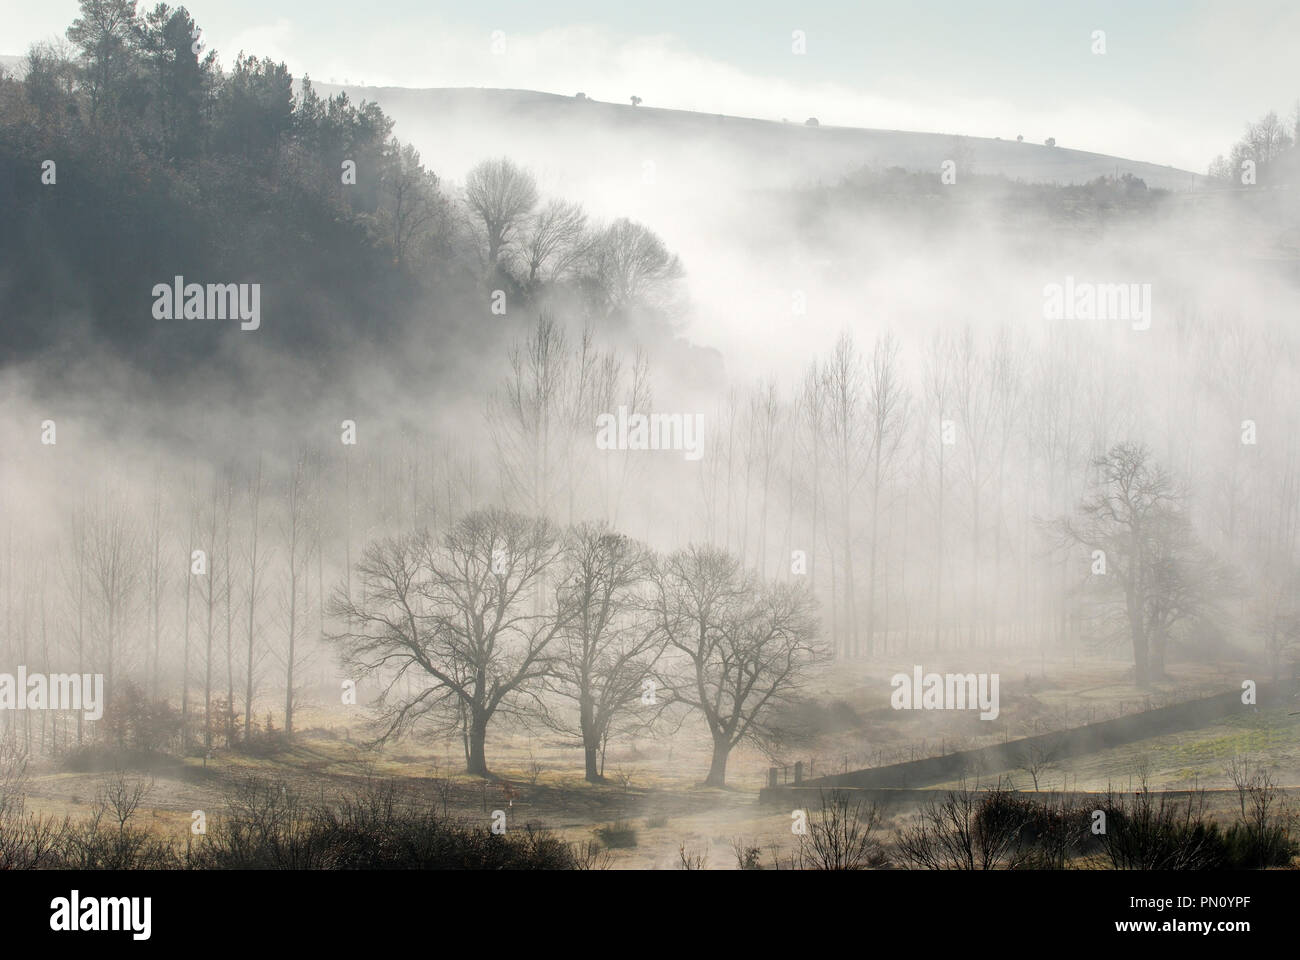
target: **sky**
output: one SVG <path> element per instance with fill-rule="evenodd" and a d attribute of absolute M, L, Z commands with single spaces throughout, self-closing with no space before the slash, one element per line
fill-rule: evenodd
<path fill-rule="evenodd" d="M 912 130 L 1041 141 L 1201 171 L 1269 109 L 1289 117 L 1300 98 L 1300 59 L 1293 48 L 1300 33 L 1300 4 L 1270 0 L 1093 0 L 995 0 L 974 5 L 966 0 L 778 2 L 771 0 L 664 0 L 638 5 L 580 0 L 439 3 L 426 0 L 194 0 L 188 7 L 225 64 L 240 50 L 270 56 L 317 80 L 413 87 L 513 87 L 623 102 L 635 93 L 644 104 L 770 119 L 817 117 L 825 124 Z M 0 53 L 20 56 L 31 42 L 59 36 L 77 14 L 77 0 L 0 0 Z M 1095 31 L 1104 31 L 1105 54 L 1093 52 Z M 802 31 L 804 53 L 795 53 L 795 31 Z"/>

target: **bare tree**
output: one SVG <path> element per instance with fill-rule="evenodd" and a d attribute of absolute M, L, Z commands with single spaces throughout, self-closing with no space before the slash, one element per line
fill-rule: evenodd
<path fill-rule="evenodd" d="M 190 731 L 189 716 L 189 682 L 191 615 L 191 595 L 195 574 L 194 567 L 194 558 L 198 519 L 196 475 L 192 469 L 190 480 L 190 488 L 187 509 L 188 526 L 187 547 L 185 562 L 184 624 L 183 639 L 182 690 L 182 750 L 188 752 Z"/>
<path fill-rule="evenodd" d="M 809 467 L 808 494 L 810 501 L 810 515 L 808 543 L 808 571 L 810 587 L 815 593 L 817 584 L 816 547 L 819 513 L 822 500 L 822 463 L 825 428 L 827 393 L 822 387 L 822 374 L 815 361 L 806 371 L 800 387 L 800 407 L 806 427 L 806 450 Z"/>
<path fill-rule="evenodd" d="M 212 494 L 207 519 L 205 547 L 207 566 L 202 582 L 202 596 L 206 613 L 204 685 L 205 708 L 204 713 L 204 745 L 205 757 L 210 753 L 212 745 L 212 661 L 216 610 L 221 601 L 219 592 L 219 573 L 224 572 L 218 570 L 218 544 L 217 540 L 220 521 L 220 483 L 218 475 L 213 476 Z"/>
<path fill-rule="evenodd" d="M 97 789 L 96 803 L 104 812 L 111 812 L 118 825 L 119 830 L 124 830 L 144 800 L 152 791 L 155 784 L 153 778 L 135 778 L 128 776 L 125 770 L 118 769 L 103 781 Z"/>
<path fill-rule="evenodd" d="M 879 552 L 881 503 L 887 487 L 891 483 L 905 435 L 908 413 L 909 397 L 901 381 L 897 363 L 899 346 L 892 336 L 887 334 L 877 341 L 872 353 L 866 384 L 866 406 L 869 419 L 871 459 L 869 484 L 871 509 L 866 634 L 866 649 L 869 656 L 875 651 L 877 566 Z"/>
<path fill-rule="evenodd" d="M 308 558 L 307 523 L 308 495 L 305 458 L 300 456 L 295 459 L 285 483 L 285 512 L 281 519 L 281 532 L 286 551 L 287 573 L 282 602 L 286 629 L 283 662 L 285 673 L 285 701 L 284 732 L 286 736 L 292 735 L 295 697 L 295 668 L 298 664 L 300 653 L 299 643 L 306 619 L 300 616 L 298 601 L 305 575 Z"/>
<path fill-rule="evenodd" d="M 163 559 L 162 496 L 160 473 L 155 472 L 150 521 L 149 550 L 146 575 L 147 599 L 151 621 L 152 646 L 150 687 L 152 695 L 156 700 L 158 696 L 161 646 L 161 621 L 162 597 L 167 581 Z"/>
<path fill-rule="evenodd" d="M 560 554 L 560 541 L 551 523 L 494 508 L 473 512 L 452 525 L 438 548 L 427 533 L 376 542 L 367 547 L 357 568 L 365 599 L 356 600 L 336 591 L 330 611 L 347 629 L 328 638 L 341 646 L 345 664 L 363 673 L 381 672 L 385 687 L 380 700 L 381 741 L 400 735 L 422 720 L 436 722 L 450 713 L 454 724 L 465 718 L 469 774 L 489 776 L 484 747 L 488 725 L 498 711 L 511 709 L 511 701 L 531 693 L 533 686 L 553 669 L 552 641 L 570 621 L 570 610 L 539 611 L 532 596 Z M 431 682 L 411 694 L 403 682 L 411 672 Z"/>
<path fill-rule="evenodd" d="M 465 188 L 466 202 L 473 213 L 482 223 L 486 233 L 488 274 L 492 274 L 497 268 L 502 251 L 513 241 L 516 233 L 539 201 L 534 177 L 506 157 L 482 161 L 468 173 Z"/>
<path fill-rule="evenodd" d="M 881 866 L 886 860 L 882 843 L 874 834 L 880 825 L 882 817 L 878 805 L 853 799 L 849 793 L 842 791 L 821 794 L 821 806 L 817 815 L 808 824 L 808 832 L 802 839 L 800 854 L 801 864 L 806 868 L 822 870 L 861 870 Z"/>
<path fill-rule="evenodd" d="M 669 251 L 660 238 L 643 225 L 621 218 L 606 227 L 596 239 L 592 253 L 597 281 L 606 305 L 610 311 L 618 311 L 640 302 L 658 302 L 670 283 L 682 277 L 684 272 L 678 258 Z"/>
<path fill-rule="evenodd" d="M 927 422 L 926 429 L 921 432 L 923 462 L 932 458 L 935 470 L 934 514 L 935 519 L 933 583 L 934 650 L 941 649 L 944 618 L 944 578 L 946 567 L 946 524 L 948 453 L 946 448 L 951 445 L 949 433 L 953 387 L 950 341 L 940 334 L 936 334 L 931 343 L 926 362 L 924 386 Z M 951 440 L 956 439 L 954 424 Z"/>
<path fill-rule="evenodd" d="M 1040 791 L 1040 781 L 1045 774 L 1056 767 L 1060 743 L 1056 738 L 1044 739 L 1040 737 L 1031 737 L 1024 744 L 1018 754 L 1019 767 L 1030 776 L 1035 791 Z"/>
<path fill-rule="evenodd" d="M 75 607 L 75 625 L 72 631 L 75 647 L 77 673 L 85 674 L 85 625 L 88 603 L 88 522 L 87 510 L 84 503 L 70 513 L 69 533 L 64 562 L 61 569 L 65 591 L 69 594 Z M 76 715 L 78 746 L 84 742 L 84 713 L 77 710 Z M 12 582 L 11 566 L 7 566 L 6 589 Z M 6 623 L 6 639 L 8 639 L 8 623 Z"/>
<path fill-rule="evenodd" d="M 759 586 L 730 555 L 714 547 L 693 546 L 665 558 L 655 571 L 655 614 L 659 627 L 683 668 L 680 675 L 668 674 L 664 682 L 675 700 L 702 712 L 714 745 L 707 785 L 724 787 L 727 761 L 734 746 L 746 739 L 761 741 L 771 733 L 768 723 L 774 708 L 789 701 L 805 678 L 807 669 L 823 653 L 817 640 L 814 602 L 805 587 L 782 582 Z"/>
<path fill-rule="evenodd" d="M 1095 552 L 1090 564 L 1104 563 L 1105 574 L 1091 577 L 1098 583 L 1103 600 L 1115 596 L 1132 644 L 1136 681 L 1144 687 L 1163 670 L 1165 648 L 1170 629 L 1179 622 L 1209 614 L 1220 598 L 1232 588 L 1228 569 L 1201 550 L 1182 508 L 1183 495 L 1165 469 L 1155 462 L 1144 445 L 1124 441 L 1093 462 L 1098 477 L 1096 492 L 1086 497 L 1079 507 L 1077 519 L 1064 518 L 1057 524 L 1065 542 L 1081 545 Z"/>
<path fill-rule="evenodd" d="M 1292 140 L 1275 111 L 1271 111 L 1258 121 L 1248 127 L 1245 142 L 1253 159 L 1261 165 L 1269 163 L 1278 156 L 1281 152 L 1292 144 Z"/>
<path fill-rule="evenodd" d="M 91 593 L 99 608 L 99 630 L 104 650 L 105 697 L 111 704 L 117 668 L 123 659 L 127 632 L 127 621 L 133 611 L 137 589 L 143 577 L 143 566 L 137 527 L 124 498 L 107 491 L 89 513 L 86 526 L 88 575 Z"/>
<path fill-rule="evenodd" d="M 266 571 L 268 558 L 259 552 L 262 528 L 261 501 L 265 491 L 262 462 L 259 457 L 255 470 L 249 480 L 246 494 L 249 518 L 249 531 L 247 547 L 247 641 L 245 671 L 244 740 L 249 740 L 252 732 L 252 703 L 255 685 L 256 656 L 255 651 L 257 635 L 256 607 L 263 591 L 263 577 Z"/>
<path fill-rule="evenodd" d="M 531 217 L 528 231 L 522 242 L 519 256 L 524 266 L 529 288 L 544 279 L 559 280 L 575 269 L 589 252 L 591 240 L 587 232 L 587 216 L 579 204 L 553 198 Z"/>
<path fill-rule="evenodd" d="M 854 506 L 870 460 L 871 436 L 868 430 L 870 420 L 864 413 L 864 375 L 860 356 L 850 334 L 844 331 L 837 340 L 831 356 L 825 365 L 822 387 L 828 397 L 825 405 L 828 436 L 828 451 L 838 511 L 834 526 L 839 531 L 840 581 L 843 585 L 842 620 L 844 631 L 839 652 L 846 657 L 856 657 L 859 653 L 854 555 Z"/>
<path fill-rule="evenodd" d="M 969 619 L 968 644 L 973 646 L 979 642 L 983 594 L 980 575 L 983 565 L 981 548 L 986 520 L 983 511 L 985 488 L 992 476 L 988 461 L 994 445 L 996 418 L 994 382 L 994 365 L 990 351 L 979 348 L 972 327 L 966 326 L 960 338 L 953 343 L 953 397 L 957 422 L 960 427 L 959 462 L 964 468 L 970 521 L 970 589 L 967 615 Z"/>
<path fill-rule="evenodd" d="M 1015 811 L 1012 795 L 1000 787 L 990 791 L 973 789 L 963 783 L 958 789 L 945 793 L 942 798 L 929 801 L 920 808 L 914 822 L 897 833 L 897 849 L 905 862 L 914 868 L 936 870 L 988 870 L 1024 866 L 1033 854 L 1025 842 L 1026 819 L 1015 815 L 989 815 L 1000 810 Z"/>
<path fill-rule="evenodd" d="M 592 783 L 603 781 L 603 749 L 614 723 L 631 706 L 640 701 L 662 646 L 652 623 L 644 614 L 644 602 L 637 592 L 650 573 L 650 558 L 644 548 L 603 524 L 584 524 L 570 531 L 565 544 L 561 589 L 572 616 L 557 638 L 557 653 L 549 688 L 578 705 L 577 725 L 559 718 L 558 729 L 577 734 L 584 748 L 585 778 Z"/>
<path fill-rule="evenodd" d="M 561 413 L 572 361 L 563 327 L 548 313 L 543 312 L 526 343 L 514 347 L 510 354 L 510 373 L 501 391 L 488 402 L 488 420 L 497 454 L 504 497 L 523 504 L 527 512 L 541 516 L 552 516 L 557 474 L 564 464 L 561 440 L 567 435 Z"/>
<path fill-rule="evenodd" d="M 766 578 L 768 546 L 769 497 L 772 480 L 772 471 L 777 452 L 776 447 L 778 427 L 782 419 L 782 410 L 775 383 L 769 381 L 759 384 L 751 398 L 750 407 L 751 424 L 757 435 L 755 456 L 761 466 L 761 487 L 759 528 L 755 554 L 760 578 Z"/>
<path fill-rule="evenodd" d="M 223 565 L 224 569 L 225 645 L 227 692 L 223 711 L 224 731 L 227 747 L 233 746 L 236 715 L 234 708 L 233 633 L 234 615 L 234 596 L 233 567 L 231 555 L 233 536 L 234 498 L 235 494 L 234 471 L 233 466 L 227 471 L 224 482 L 225 489 L 223 542 L 224 546 Z"/>

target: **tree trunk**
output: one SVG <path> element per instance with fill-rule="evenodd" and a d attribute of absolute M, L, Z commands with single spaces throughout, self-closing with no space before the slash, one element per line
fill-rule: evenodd
<path fill-rule="evenodd" d="M 712 759 L 710 769 L 705 784 L 709 786 L 721 787 L 725 785 L 726 766 L 731 747 L 726 738 L 715 735 Z"/>
<path fill-rule="evenodd" d="M 469 729 L 469 757 L 467 767 L 467 774 L 485 777 L 489 776 L 485 758 L 485 745 L 487 721 L 487 716 L 474 710 Z"/>
<path fill-rule="evenodd" d="M 599 737 L 592 741 L 584 742 L 585 766 L 585 779 L 592 783 L 602 783 L 606 781 L 600 773 L 599 766 Z"/>
<path fill-rule="evenodd" d="M 602 736 L 594 721 L 592 704 L 589 697 L 583 697 L 580 706 L 580 727 L 584 746 L 585 766 L 585 779 L 592 783 L 603 783 L 604 779 L 599 770 L 599 755 Z"/>
<path fill-rule="evenodd" d="M 1148 642 L 1140 623 L 1132 623 L 1131 630 L 1134 651 L 1135 671 L 1135 678 L 1137 685 L 1144 687 L 1149 686 L 1151 680 Z"/>
<path fill-rule="evenodd" d="M 1166 644 L 1167 635 L 1163 627 L 1156 627 L 1151 634 L 1149 672 L 1151 679 L 1159 679 L 1164 676 Z"/>

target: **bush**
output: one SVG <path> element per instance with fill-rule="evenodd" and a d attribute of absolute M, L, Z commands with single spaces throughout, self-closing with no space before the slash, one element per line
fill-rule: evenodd
<path fill-rule="evenodd" d="M 486 826 L 467 825 L 438 817 L 435 811 L 407 801 L 392 782 L 367 782 L 356 796 L 308 805 L 285 783 L 250 777 L 240 783 L 229 799 L 230 815 L 219 822 L 192 856 L 193 866 L 223 869 L 577 869 L 595 866 L 598 851 L 575 849 L 532 823 L 523 830 L 495 836 Z"/>
<path fill-rule="evenodd" d="M 1103 807 L 1106 814 L 1107 830 L 1102 836 L 1102 846 L 1115 869 L 1154 870 L 1198 870 L 1217 869 L 1227 866 L 1227 847 L 1217 824 L 1205 818 L 1203 791 L 1181 802 L 1162 793 L 1158 797 L 1144 786 L 1129 799 L 1117 799 L 1109 793 Z"/>
<path fill-rule="evenodd" d="M 1063 869 L 1071 858 L 1097 846 L 1101 838 L 1091 835 L 1091 809 L 1070 806 L 1064 798 L 1044 800 L 998 787 L 983 793 L 965 787 L 923 807 L 915 824 L 899 832 L 896 846 L 905 863 L 917 869 Z"/>
<path fill-rule="evenodd" d="M 930 869 L 985 870 L 1028 866 L 1032 859 L 1032 845 L 1028 844 L 1025 831 L 1029 820 L 1027 808 L 1016 796 L 999 788 L 983 793 L 964 787 L 923 806 L 915 824 L 899 832 L 897 846 L 904 861 L 914 868 Z"/>
<path fill-rule="evenodd" d="M 145 754 L 161 753 L 175 748 L 179 743 L 182 726 L 181 715 L 165 698 L 153 699 L 140 687 L 131 680 L 124 680 L 119 684 L 105 712 L 104 720 L 108 739 L 112 740 L 119 750 L 130 750 Z"/>
<path fill-rule="evenodd" d="M 761 849 L 756 845 L 741 838 L 733 838 L 732 843 L 732 849 L 737 861 L 738 870 L 763 870 L 761 859 Z"/>
<path fill-rule="evenodd" d="M 468 825 L 437 817 L 433 811 L 406 802 L 392 782 L 366 782 L 356 796 L 308 804 L 285 782 L 248 777 L 235 784 L 227 798 L 227 815 L 211 824 L 208 834 L 181 845 L 133 827 L 130 821 L 147 789 L 120 774 L 101 790 L 92 816 L 78 823 L 22 814 L 20 805 L 11 805 L 7 814 L 0 810 L 0 869 L 63 868 L 90 870 L 177 869 L 603 869 L 609 858 L 595 843 L 571 847 L 534 823 L 505 835 L 495 835 L 485 826 Z"/>
<path fill-rule="evenodd" d="M 1224 833 L 1225 858 L 1230 869 L 1258 869 L 1289 866 L 1292 859 L 1300 850 L 1296 842 L 1292 839 L 1287 825 L 1282 823 L 1260 825 L 1252 823 L 1235 823 Z"/>
<path fill-rule="evenodd" d="M 829 795 L 822 793 L 820 810 L 816 818 L 811 821 L 800 850 L 801 865 L 806 869 L 829 870 L 858 870 L 881 866 L 887 861 L 882 846 L 873 835 L 881 820 L 879 808 L 874 804 L 865 804 L 842 791 L 833 791 Z"/>
<path fill-rule="evenodd" d="M 605 847 L 612 849 L 637 847 L 638 837 L 636 829 L 630 822 L 621 820 L 598 828 L 596 832 Z"/>

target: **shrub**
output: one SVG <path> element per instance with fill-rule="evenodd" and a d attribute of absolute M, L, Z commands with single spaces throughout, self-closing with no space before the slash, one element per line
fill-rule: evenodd
<path fill-rule="evenodd" d="M 738 870 L 760 870 L 764 869 L 761 862 L 761 849 L 756 845 L 741 838 L 733 838 L 732 843 L 732 849 L 737 861 Z"/>
<path fill-rule="evenodd" d="M 821 810 L 809 824 L 808 832 L 801 846 L 800 857 L 805 868 L 824 870 L 859 870 L 883 865 L 886 861 L 882 846 L 873 835 L 881 820 L 879 808 L 874 804 L 865 804 L 842 791 L 835 791 L 821 795 Z"/>
<path fill-rule="evenodd" d="M 904 861 L 914 868 L 933 869 L 985 870 L 1026 866 L 1032 858 L 1032 847 L 1021 838 L 1028 824 L 1027 808 L 1014 796 L 1000 787 L 983 794 L 964 786 L 959 790 L 947 792 L 941 800 L 931 800 L 920 809 L 917 822 L 898 833 L 897 847 Z"/>
<path fill-rule="evenodd" d="M 105 712 L 104 721 L 108 738 L 121 750 L 130 750 L 146 754 L 159 753 L 174 749 L 179 743 L 182 727 L 181 714 L 164 698 L 155 699 L 148 696 L 147 692 L 131 680 L 124 680 L 118 686 Z"/>
<path fill-rule="evenodd" d="M 611 824 L 605 825 L 597 829 L 597 834 L 605 847 L 612 849 L 637 847 L 638 839 L 636 828 L 628 821 L 618 820 Z"/>
<path fill-rule="evenodd" d="M 1261 825 L 1250 823 L 1233 823 L 1223 836 L 1227 865 L 1233 869 L 1258 869 L 1287 866 L 1300 849 L 1291 836 L 1287 825 L 1282 823 Z"/>
<path fill-rule="evenodd" d="M 1221 868 L 1227 865 L 1227 847 L 1217 824 L 1205 818 L 1203 791 L 1181 802 L 1162 793 L 1158 797 L 1144 786 L 1128 799 L 1117 799 L 1109 793 L 1103 806 L 1107 820 L 1107 832 L 1102 835 L 1102 846 L 1115 869 L 1156 870 L 1200 870 Z"/>

